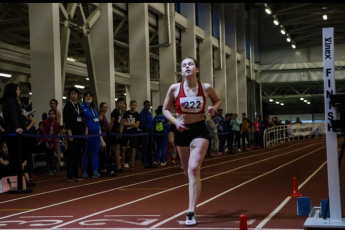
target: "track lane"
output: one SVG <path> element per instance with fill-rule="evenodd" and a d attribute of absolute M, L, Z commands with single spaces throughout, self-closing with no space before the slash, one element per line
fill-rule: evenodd
<path fill-rule="evenodd" d="M 207 175 L 212 174 L 212 170 L 215 171 L 214 168 L 221 170 L 224 164 L 226 169 L 227 168 L 234 166 L 232 165 L 227 165 L 228 163 L 221 162 L 221 163 L 213 165 L 211 165 L 213 161 L 214 162 L 220 159 L 226 161 L 231 158 L 231 163 L 229 164 L 234 164 L 235 161 L 239 164 L 243 164 L 244 163 L 240 161 L 248 161 L 248 159 L 253 159 L 259 157 L 264 157 L 264 156 L 260 156 L 260 154 L 255 154 L 259 152 L 257 152 L 252 156 L 248 157 L 251 152 L 248 154 L 237 154 L 216 159 L 217 158 L 215 158 L 211 160 L 205 160 L 205 167 L 203 163 L 203 168 L 202 173 L 206 174 L 202 176 L 204 177 L 209 176 Z M 178 206 L 181 207 L 185 206 L 187 203 L 186 199 L 182 199 Z M 184 189 L 177 193 L 182 195 L 180 196 L 184 196 L 188 193 L 185 187 Z M 149 190 L 147 191 L 141 191 L 141 197 L 148 193 L 152 193 L 153 192 Z M 161 200 L 166 201 L 166 197 L 170 197 L 170 195 L 165 195 L 163 196 L 162 196 Z M 165 184 L 160 184 L 160 187 L 164 189 L 164 188 L 168 188 L 168 186 L 162 186 Z M 186 183 L 186 181 L 183 175 L 179 172 L 182 175 L 178 176 L 181 177 Z M 275 151 L 277 150 L 271 149 L 269 151 L 265 150 L 265 152 Z M 154 185 L 146 187 L 149 188 L 154 189 Z M 132 193 L 133 191 L 126 190 L 127 193 Z M 119 197 L 120 196 L 126 196 L 126 195 L 120 193 Z M 221 177 L 221 175 L 218 175 L 214 177 L 216 178 L 217 177 Z M 264 154 L 266 158 L 268 155 L 267 153 Z M 241 158 L 241 157 L 246 159 L 235 159 L 237 158 Z M 165 169 L 160 172 L 164 171 L 168 171 L 169 170 Z M 90 203 L 94 204 L 95 202 L 90 201 Z M 156 169 L 153 174 L 157 173 Z M 171 197 L 174 197 L 174 195 L 171 195 Z M 174 193 L 177 194 L 176 190 Z M 277 153 L 272 153 L 273 155 Z M 130 197 L 131 197 L 131 195 L 127 195 Z M 210 169 L 210 172 L 207 171 Z M 122 212 L 123 208 L 121 208 Z M 204 186 L 204 181 L 203 184 Z M 99 208 L 94 208 L 97 209 Z"/>

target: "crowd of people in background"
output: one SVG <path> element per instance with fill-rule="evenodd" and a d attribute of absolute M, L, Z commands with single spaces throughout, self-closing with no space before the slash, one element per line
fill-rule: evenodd
<path fill-rule="evenodd" d="M 37 179 L 34 173 L 32 158 L 32 153 L 45 153 L 48 169 L 48 174 L 53 175 L 65 164 L 67 181 L 76 181 L 86 179 L 90 177 L 97 178 L 104 176 L 116 176 L 116 173 L 131 171 L 135 170 L 135 162 L 138 157 L 143 165 L 148 168 L 164 166 L 168 163 L 176 164 L 179 158 L 174 141 L 174 131 L 176 127 L 165 118 L 162 111 L 162 105 L 158 106 L 153 116 L 151 112 L 151 102 L 146 99 L 143 103 L 144 107 L 141 112 L 136 111 L 138 101 L 132 100 L 128 107 L 124 98 L 118 98 L 115 109 L 111 113 L 110 119 L 107 118 L 108 104 L 102 101 L 98 107 L 94 104 L 92 92 L 88 91 L 82 95 L 82 103 L 78 88 L 71 87 L 68 92 L 68 99 L 61 113 L 57 108 L 58 100 L 51 98 L 47 112 L 42 114 L 42 119 L 38 124 L 38 129 L 34 126 L 37 119 L 37 114 L 31 113 L 32 107 L 28 99 L 20 97 L 19 85 L 10 83 L 0 103 L 0 132 L 5 134 L 14 133 L 43 134 L 45 137 L 31 137 L 23 138 L 23 154 L 19 158 L 14 137 L 1 137 L 0 156 L 0 177 L 14 175 L 18 172 L 17 159 L 21 159 L 20 166 L 28 186 L 36 186 L 33 181 Z M 243 112 L 240 118 L 238 113 L 227 113 L 223 117 L 223 109 L 218 109 L 216 114 L 205 120 L 210 139 L 209 150 L 207 156 L 212 156 L 228 154 L 232 154 L 250 149 L 260 149 L 263 145 L 263 133 L 265 129 L 283 124 L 277 117 L 263 119 L 258 115 L 253 122 Z M 147 131 L 150 135 L 136 135 Z M 298 117 L 295 123 L 302 123 Z M 285 121 L 285 124 L 290 124 L 290 121 Z M 53 134 L 55 138 L 48 137 Z"/>

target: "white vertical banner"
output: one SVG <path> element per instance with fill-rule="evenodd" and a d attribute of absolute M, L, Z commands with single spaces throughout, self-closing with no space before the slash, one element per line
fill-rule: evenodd
<path fill-rule="evenodd" d="M 341 209 L 340 191 L 339 172 L 338 160 L 337 139 L 337 133 L 332 131 L 332 126 L 331 121 L 336 119 L 336 112 L 334 107 L 330 103 L 330 95 L 335 94 L 335 75 L 334 44 L 334 27 L 328 28 L 323 28 L 323 62 L 324 66 L 323 70 L 324 80 L 324 91 L 325 113 L 325 129 L 326 137 L 327 157 L 328 177 L 329 197 L 330 219 L 337 222 L 342 220 Z"/>

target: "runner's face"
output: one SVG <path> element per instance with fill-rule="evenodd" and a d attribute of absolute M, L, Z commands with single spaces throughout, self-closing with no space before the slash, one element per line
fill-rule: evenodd
<path fill-rule="evenodd" d="M 187 58 L 183 60 L 181 65 L 182 69 L 182 75 L 185 77 L 192 76 L 196 75 L 199 71 L 199 70 L 196 66 L 193 59 Z"/>

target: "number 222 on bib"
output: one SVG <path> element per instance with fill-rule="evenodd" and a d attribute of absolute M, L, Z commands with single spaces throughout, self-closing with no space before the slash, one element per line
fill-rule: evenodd
<path fill-rule="evenodd" d="M 204 101 L 202 96 L 197 96 L 193 97 L 181 97 L 180 100 L 181 110 L 182 112 L 197 113 L 201 111 L 203 107 Z"/>

